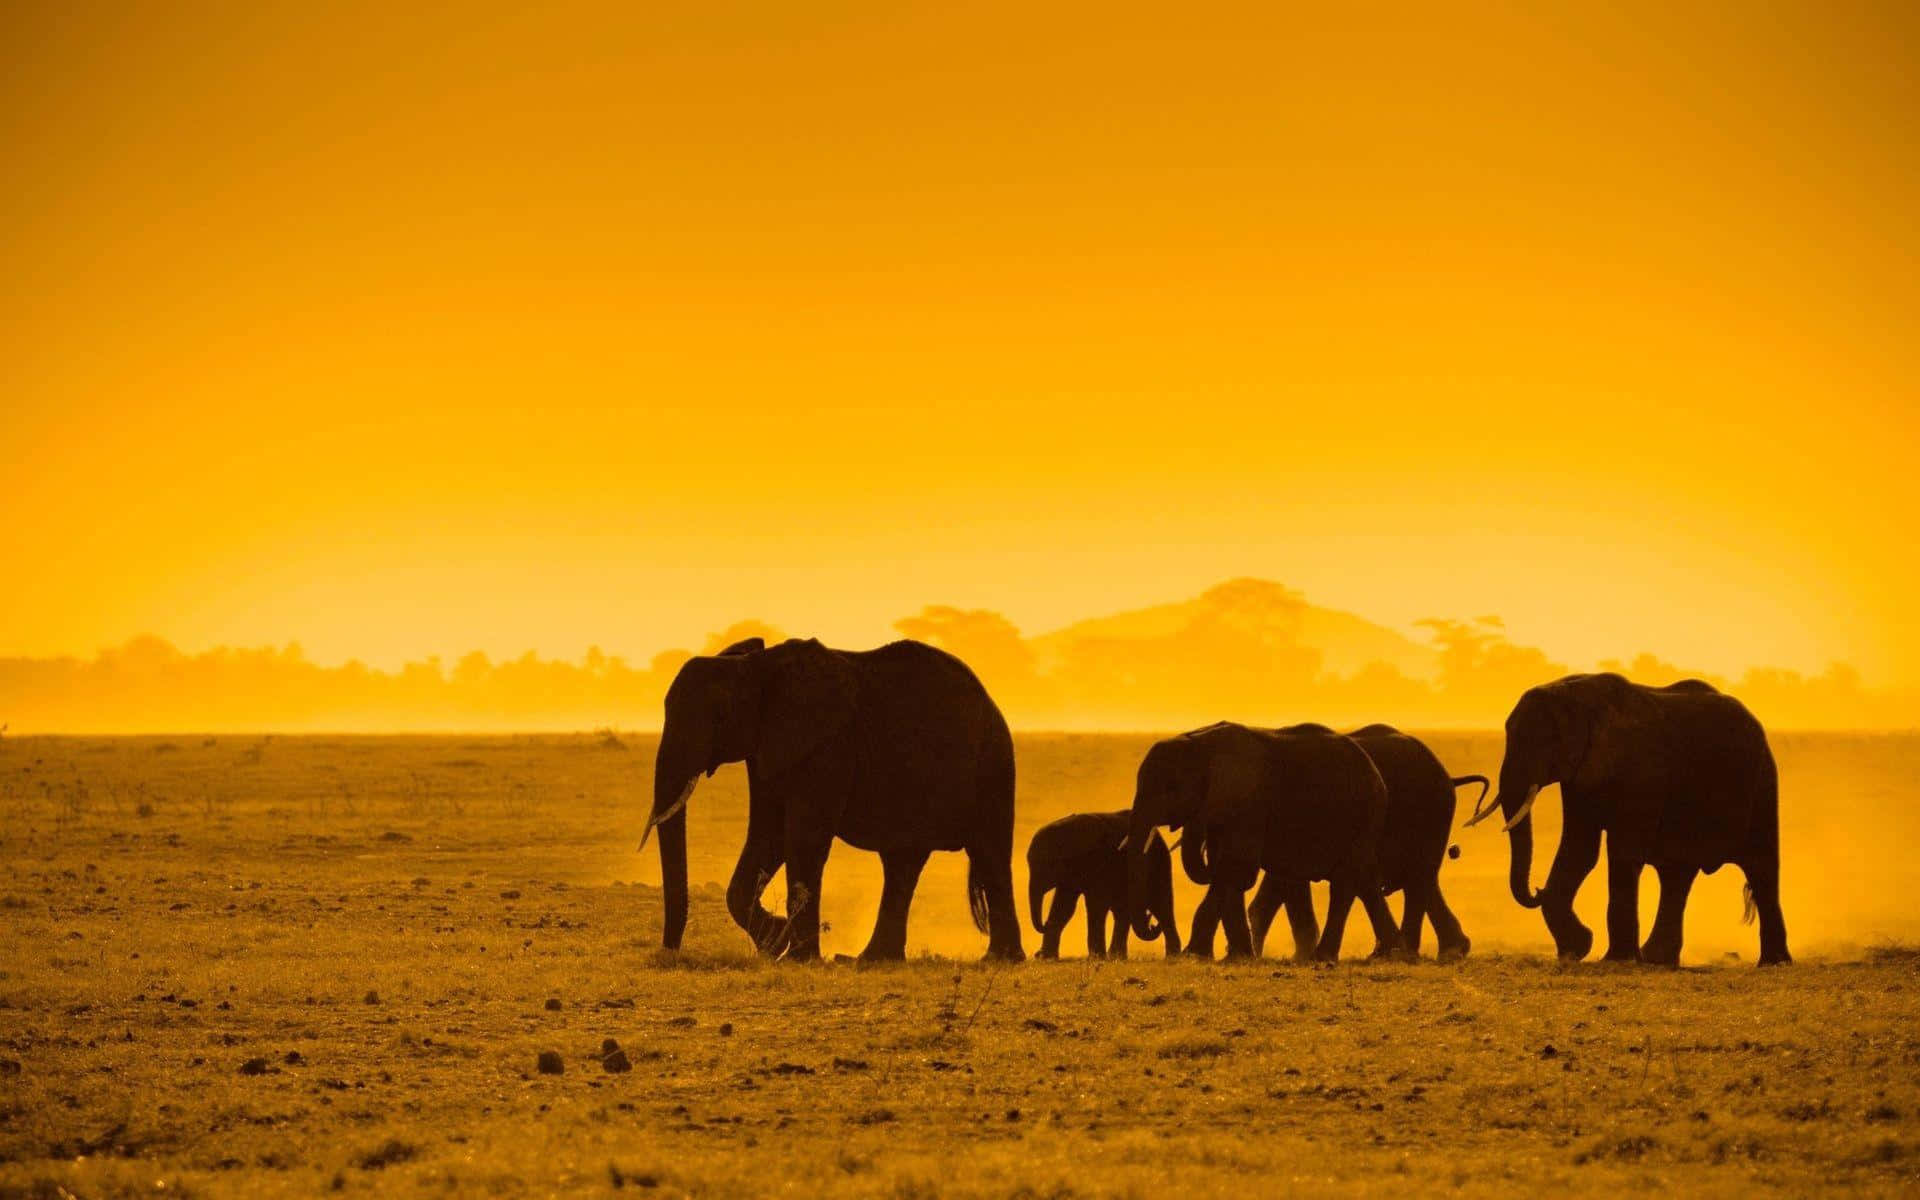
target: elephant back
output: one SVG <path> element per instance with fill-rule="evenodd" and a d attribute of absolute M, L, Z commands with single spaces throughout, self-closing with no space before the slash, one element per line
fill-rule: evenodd
<path fill-rule="evenodd" d="M 1072 814 L 1049 823 L 1036 831 L 1028 846 L 1027 857 L 1030 864 L 1038 862 L 1061 862 L 1077 859 L 1120 855 L 1123 841 L 1128 835 L 1129 811 Z"/>

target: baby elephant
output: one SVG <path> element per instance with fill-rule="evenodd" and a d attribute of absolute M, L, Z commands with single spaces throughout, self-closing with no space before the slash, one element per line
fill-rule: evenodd
<path fill-rule="evenodd" d="M 1060 936 L 1081 897 L 1086 898 L 1088 955 L 1126 958 L 1129 932 L 1127 913 L 1127 861 L 1123 844 L 1128 836 L 1129 810 L 1075 814 L 1051 822 L 1036 832 L 1027 851 L 1031 916 L 1035 929 L 1042 934 L 1041 958 L 1058 958 Z M 1181 950 L 1173 901 L 1170 851 L 1156 831 L 1147 849 L 1150 884 L 1148 910 L 1154 924 L 1145 937 L 1162 936 L 1168 956 Z M 1043 919 L 1043 900 L 1049 890 L 1056 892 L 1051 912 Z M 1112 942 L 1107 942 L 1106 925 L 1109 914 L 1114 916 Z"/>

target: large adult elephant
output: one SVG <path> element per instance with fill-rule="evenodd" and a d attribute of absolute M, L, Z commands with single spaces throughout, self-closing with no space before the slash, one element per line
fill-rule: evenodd
<path fill-rule="evenodd" d="M 1385 817 L 1386 789 L 1378 771 L 1359 744 L 1322 726 L 1297 726 L 1276 732 L 1223 722 L 1155 743 L 1140 764 L 1129 824 L 1128 912 L 1136 933 L 1144 938 L 1151 927 L 1148 905 L 1151 892 L 1147 850 L 1156 827 L 1182 829 L 1182 863 L 1190 879 L 1208 888 L 1206 899 L 1223 926 L 1230 959 L 1253 954 L 1244 893 L 1263 869 L 1301 903 L 1288 905 L 1289 915 L 1312 912 L 1307 896 L 1312 880 L 1330 880 L 1335 907 L 1342 912 L 1357 896 L 1375 927 L 1376 954 L 1392 953 L 1400 939 L 1381 893 L 1377 849 Z M 1318 941 L 1317 957 L 1338 959 L 1342 927 L 1332 923 Z"/>
<path fill-rule="evenodd" d="M 1452 776 L 1427 744 L 1386 724 L 1371 724 L 1345 735 L 1361 746 L 1380 774 L 1387 789 L 1386 815 L 1378 853 L 1383 895 L 1404 894 L 1400 935 L 1407 953 L 1418 955 L 1424 924 L 1432 924 L 1438 944 L 1438 957 L 1444 961 L 1467 957 L 1472 944 L 1446 902 L 1439 879 L 1453 825 L 1457 787 L 1479 783 L 1483 801 L 1491 782 L 1483 775 Z M 1249 916 L 1256 953 L 1260 952 L 1277 911 L 1288 903 L 1286 881 L 1268 875 L 1250 903 Z M 1306 959 L 1314 954 L 1319 930 L 1309 900 L 1303 912 L 1288 914 L 1295 932 L 1295 958 Z M 1188 952 L 1210 958 L 1213 953 L 1214 916 L 1204 901 L 1195 910 Z M 1329 923 L 1345 924 L 1349 910 L 1336 908 L 1328 913 Z"/>
<path fill-rule="evenodd" d="M 681 667 L 667 693 L 647 833 L 658 827 L 665 909 L 663 944 L 679 946 L 687 914 L 686 804 L 701 774 L 744 759 L 750 776 L 747 839 L 727 891 L 728 911 L 765 954 L 803 959 L 818 958 L 821 876 L 834 838 L 879 854 L 885 873 L 879 915 L 863 959 L 903 958 L 909 905 L 926 860 L 934 850 L 964 850 L 969 857 L 969 893 L 975 924 L 989 935 L 989 957 L 1024 958 L 1011 878 L 1014 789 L 1013 745 L 1003 716 L 975 676 L 960 660 L 924 643 L 902 640 L 865 653 L 830 649 L 813 640 L 791 640 L 769 648 L 752 638 L 718 655 L 694 657 Z M 787 915 L 770 914 L 760 903 L 767 882 L 784 866 L 788 883 Z"/>
<path fill-rule="evenodd" d="M 1657 688 L 1634 684 L 1616 673 L 1569 676 L 1524 692 L 1506 722 L 1505 750 L 1495 799 L 1474 815 L 1470 825 L 1501 811 L 1510 840 L 1510 890 L 1520 905 L 1540 909 L 1562 957 L 1578 961 L 1591 950 L 1594 935 L 1573 913 L 1574 895 L 1597 863 L 1602 832 L 1608 844 L 1608 960 L 1678 964 L 1686 899 L 1697 873 L 1736 862 L 1745 874 L 1749 919 L 1759 914 L 1761 965 L 1791 962 L 1779 899 L 1778 783 L 1775 764 L 1761 723 L 1737 700 L 1696 679 Z M 1541 788 L 1558 783 L 1564 812 L 1562 838 L 1544 887 L 1535 893 L 1530 884 L 1533 843 L 1530 813 Z M 1638 884 L 1643 867 L 1650 863 L 1660 875 L 1660 899 L 1652 931 L 1644 945 L 1639 942 Z"/>

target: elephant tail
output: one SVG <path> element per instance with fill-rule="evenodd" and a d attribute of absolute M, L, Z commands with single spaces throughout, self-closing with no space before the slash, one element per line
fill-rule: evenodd
<path fill-rule="evenodd" d="M 1450 784 L 1456 788 L 1464 785 L 1476 783 L 1480 785 L 1482 791 L 1473 804 L 1476 811 L 1486 798 L 1491 785 L 1488 777 L 1478 774 L 1471 774 L 1450 778 Z"/>
<path fill-rule="evenodd" d="M 973 921 L 978 931 L 982 933 L 989 933 L 987 890 L 979 875 L 977 861 L 970 861 L 968 879 L 969 902 Z"/>
<path fill-rule="evenodd" d="M 1757 915 L 1757 911 L 1752 888 L 1750 884 L 1743 884 L 1743 905 L 1742 924 L 1747 925 L 1753 924 Z"/>

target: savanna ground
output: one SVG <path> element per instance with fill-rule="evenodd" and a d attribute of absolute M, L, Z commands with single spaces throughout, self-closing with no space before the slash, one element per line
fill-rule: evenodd
<path fill-rule="evenodd" d="M 361 1192 L 973 1195 L 1115 1195 L 1678 1189 L 1692 1195 L 1844 1189 L 1909 1195 L 1920 1180 L 1920 956 L 1898 947 L 1913 940 L 1916 738 L 1776 737 L 1784 777 L 1785 905 L 1799 965 L 1759 972 L 1732 870 L 1702 881 L 1691 905 L 1685 970 L 1555 964 L 1542 928 L 1504 895 L 1504 839 L 1476 828 L 1442 879 L 1477 948 L 1466 964 L 1171 964 L 1137 941 L 1131 961 L 984 966 L 963 898 L 964 859 L 942 855 L 923 877 L 910 938 L 918 960 L 888 968 L 751 961 L 720 900 L 745 815 L 738 767 L 701 786 L 691 809 L 696 892 L 686 951 L 661 954 L 656 862 L 633 854 L 649 789 L 649 738 L 559 737 L 0 740 L 0 1196 Z M 1021 737 L 1021 850 L 1033 827 L 1066 811 L 1124 807 L 1143 737 Z M 870 857 L 839 847 L 823 890 L 828 952 L 857 950 L 869 929 L 879 876 Z M 1456 773 L 1497 767 L 1498 738 L 1447 734 L 1432 742 Z M 1582 917 L 1599 926 L 1602 871 L 1581 898 Z M 1371 941 L 1356 920 L 1347 947 L 1362 955 Z M 1548 847 L 1557 804 L 1540 804 Z M 536 1070 L 550 1050 L 564 1073 Z"/>

